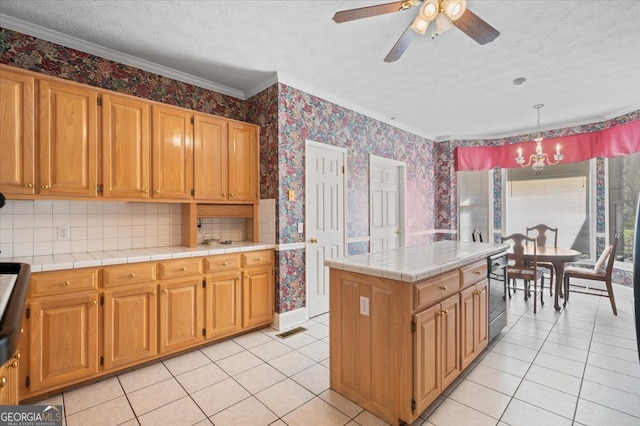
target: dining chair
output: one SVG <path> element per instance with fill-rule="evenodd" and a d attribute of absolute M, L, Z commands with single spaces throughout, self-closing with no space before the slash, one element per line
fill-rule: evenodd
<path fill-rule="evenodd" d="M 538 267 L 537 256 L 537 246 L 533 237 L 529 237 L 520 233 L 515 233 L 505 237 L 500 238 L 502 242 L 508 242 L 511 246 L 513 262 L 507 265 L 507 285 L 509 298 L 511 298 L 510 291 L 511 287 L 508 283 L 513 280 L 514 288 L 516 284 L 515 279 L 521 279 L 525 282 L 524 291 L 524 297 L 526 301 L 530 295 L 530 282 L 533 281 L 534 285 L 533 297 L 534 301 L 534 314 L 537 310 L 537 280 L 541 279 L 540 296 L 540 303 L 544 305 L 543 297 L 544 283 L 544 270 Z M 533 243 L 534 250 L 533 259 L 529 262 L 525 262 L 524 257 L 524 247 L 523 243 L 529 243 Z"/>
<path fill-rule="evenodd" d="M 553 241 L 554 239 L 553 247 L 557 247 L 557 236 L 558 228 L 552 228 L 547 225 L 543 224 L 539 224 L 532 227 L 526 227 L 526 235 L 529 236 L 529 234 L 535 230 L 537 233 L 535 236 L 537 246 L 542 247 L 546 246 L 547 240 L 547 233 L 553 234 Z M 538 262 L 538 266 L 544 268 L 548 270 L 550 274 L 550 283 L 554 283 L 555 268 L 553 264 L 548 262 Z M 553 285 L 549 285 L 550 296 L 553 296 Z"/>
<path fill-rule="evenodd" d="M 616 251 L 619 240 L 619 235 L 617 232 L 614 237 L 613 244 L 607 247 L 598 259 L 593 269 L 591 269 L 575 266 L 569 266 L 565 269 L 563 277 L 564 291 L 564 307 L 568 301 L 570 292 L 585 294 L 609 298 L 614 315 L 618 315 L 612 285 L 612 274 Z M 573 278 L 600 282 L 604 282 L 605 286 L 604 289 L 579 283 L 573 284 L 569 281 Z"/>

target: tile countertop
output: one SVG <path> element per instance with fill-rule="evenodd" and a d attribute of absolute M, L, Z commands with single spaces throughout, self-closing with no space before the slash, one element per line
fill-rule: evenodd
<path fill-rule="evenodd" d="M 244 252 L 275 248 L 275 244 L 248 242 L 234 242 L 229 245 L 199 245 L 192 248 L 181 246 L 176 246 L 93 252 L 49 255 L 26 257 L 0 258 L 0 262 L 20 262 L 30 264 L 32 273 L 38 272 L 89 267 L 97 267 L 111 265 L 172 259 Z"/>
<path fill-rule="evenodd" d="M 454 241 L 439 241 L 427 245 L 401 248 L 387 251 L 357 255 L 337 259 L 325 260 L 324 264 L 328 267 L 401 281 L 412 283 L 455 269 L 461 266 L 507 250 L 510 246 L 505 244 L 462 242 Z"/>

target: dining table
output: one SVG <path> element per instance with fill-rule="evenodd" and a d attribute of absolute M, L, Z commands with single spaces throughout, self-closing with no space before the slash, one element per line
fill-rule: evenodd
<path fill-rule="evenodd" d="M 554 298 L 554 307 L 556 311 L 560 311 L 559 297 L 563 297 L 563 275 L 566 263 L 574 262 L 580 259 L 582 253 L 578 251 L 569 248 L 536 246 L 535 250 L 538 262 L 547 262 L 553 264 L 555 271 L 555 276 L 556 280 Z M 524 247 L 524 253 L 523 260 L 528 263 L 534 260 L 534 246 L 528 245 Z"/>

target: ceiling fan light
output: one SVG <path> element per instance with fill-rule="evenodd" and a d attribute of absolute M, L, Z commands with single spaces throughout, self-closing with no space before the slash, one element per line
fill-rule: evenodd
<path fill-rule="evenodd" d="M 441 13 L 437 16 L 436 21 L 436 35 L 439 35 L 445 32 L 450 29 L 453 25 L 452 21 L 449 17 L 442 13 Z"/>
<path fill-rule="evenodd" d="M 446 15 L 453 21 L 457 20 L 463 15 L 466 10 L 466 0 L 444 0 L 442 3 L 443 10 Z"/>
<path fill-rule="evenodd" d="M 424 35 L 426 32 L 430 23 L 422 18 L 420 14 L 419 14 L 412 23 L 411 28 L 413 30 L 417 33 Z"/>
<path fill-rule="evenodd" d="M 437 18 L 438 12 L 438 0 L 425 0 L 419 11 L 419 15 L 423 20 L 428 22 L 432 21 Z"/>

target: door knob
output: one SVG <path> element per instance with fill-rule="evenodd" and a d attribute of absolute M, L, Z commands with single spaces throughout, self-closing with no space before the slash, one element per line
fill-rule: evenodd
<path fill-rule="evenodd" d="M 310 238 L 309 242 L 312 244 L 316 243 L 319 241 L 315 238 Z"/>

